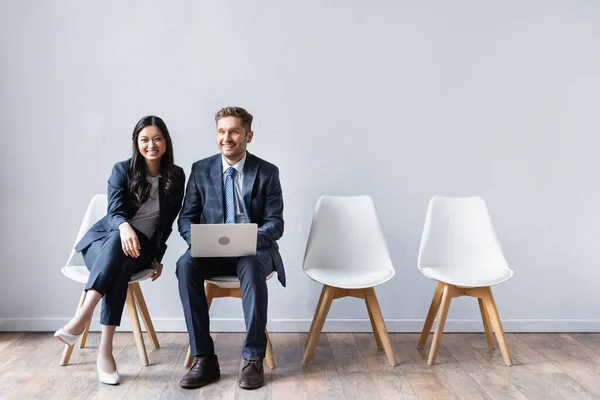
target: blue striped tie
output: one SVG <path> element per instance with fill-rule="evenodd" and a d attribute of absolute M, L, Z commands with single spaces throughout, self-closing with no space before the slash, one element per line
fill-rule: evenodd
<path fill-rule="evenodd" d="M 225 189 L 225 224 L 236 224 L 235 213 L 235 201 L 234 178 L 236 170 L 232 167 L 230 167 L 226 170 Z"/>

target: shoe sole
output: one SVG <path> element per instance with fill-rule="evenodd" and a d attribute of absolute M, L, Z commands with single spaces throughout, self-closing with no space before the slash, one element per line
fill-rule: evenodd
<path fill-rule="evenodd" d="M 242 383 L 238 383 L 238 386 L 243 389 L 250 390 L 257 389 L 263 386 L 264 386 L 264 382 L 259 383 L 261 384 L 249 385 L 251 384 Z"/>
<path fill-rule="evenodd" d="M 120 384 L 120 381 L 116 382 L 116 383 L 105 381 L 99 379 L 99 382 L 103 384 L 112 386 L 116 386 Z"/>
<path fill-rule="evenodd" d="M 200 384 L 181 384 L 180 382 L 180 387 L 186 389 L 193 389 L 200 388 L 204 386 L 217 381 L 220 379 L 220 375 L 216 377 L 210 379 L 204 383 Z"/>

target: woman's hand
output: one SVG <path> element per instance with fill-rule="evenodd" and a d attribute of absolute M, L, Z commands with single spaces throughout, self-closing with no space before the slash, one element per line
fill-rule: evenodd
<path fill-rule="evenodd" d="M 125 254 L 135 258 L 139 257 L 140 253 L 140 244 L 136 233 L 129 223 L 125 222 L 119 226 L 122 248 Z"/>
<path fill-rule="evenodd" d="M 162 273 L 163 265 L 160 263 L 154 260 L 153 259 L 151 266 L 151 268 L 155 270 L 154 274 L 152 276 L 151 280 L 154 281 L 160 277 Z"/>

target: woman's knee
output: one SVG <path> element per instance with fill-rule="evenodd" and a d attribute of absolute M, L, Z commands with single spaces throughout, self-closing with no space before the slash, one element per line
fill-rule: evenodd
<path fill-rule="evenodd" d="M 104 247 L 108 249 L 114 250 L 118 249 L 119 250 L 124 254 L 122 247 L 120 235 L 120 231 L 111 231 L 107 236 L 105 239 L 103 248 Z"/>
<path fill-rule="evenodd" d="M 98 263 L 103 264 L 112 265 L 118 268 L 126 261 L 127 257 L 123 251 L 121 246 L 120 237 L 118 234 L 111 233 L 111 235 L 107 237 L 101 247 L 97 253 L 96 259 L 94 260 L 94 264 Z"/>

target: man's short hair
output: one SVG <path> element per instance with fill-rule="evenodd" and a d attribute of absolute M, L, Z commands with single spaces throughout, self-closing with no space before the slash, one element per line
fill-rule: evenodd
<path fill-rule="evenodd" d="M 231 116 L 236 117 L 240 119 L 242 124 L 246 130 L 246 132 L 251 131 L 251 125 L 254 117 L 243 108 L 239 107 L 225 107 L 218 111 L 215 115 L 215 122 L 217 122 L 221 119 L 225 117 L 229 117 Z"/>

